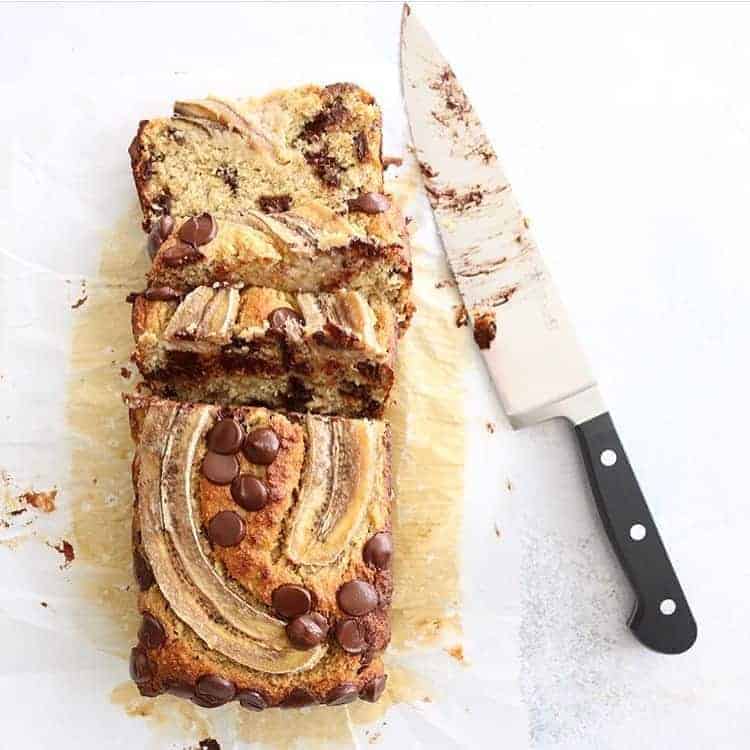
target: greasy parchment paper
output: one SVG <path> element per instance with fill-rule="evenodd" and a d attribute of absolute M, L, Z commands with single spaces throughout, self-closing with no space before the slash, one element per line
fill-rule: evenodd
<path fill-rule="evenodd" d="M 126 658 L 139 625 L 130 568 L 131 444 L 121 393 L 131 389 L 139 378 L 129 358 L 132 349 L 126 293 L 142 288 L 147 265 L 140 216 L 129 180 L 126 146 L 136 120 L 116 121 L 97 155 L 117 177 L 105 212 L 89 187 L 67 183 L 63 203 L 74 202 L 77 214 L 51 248 L 8 247 L 3 254 L 3 348 L 16 354 L 3 362 L 3 406 L 12 430 L 6 433 L 3 457 L 3 509 L 0 533 L 0 608 L 7 617 L 75 639 L 82 650 L 94 649 L 114 656 L 117 666 L 104 680 L 107 690 L 96 699 L 115 706 L 118 726 L 107 742 L 156 748 L 193 746 L 211 736 L 225 748 L 258 744 L 269 747 L 353 747 L 361 743 L 457 743 L 482 730 L 473 713 L 478 702 L 495 701 L 493 683 L 515 682 L 515 672 L 499 648 L 477 654 L 486 674 L 473 659 L 464 637 L 460 567 L 465 496 L 464 464 L 469 441 L 488 438 L 487 420 L 467 420 L 467 368 L 474 363 L 469 334 L 455 325 L 458 300 L 434 232 L 414 160 L 406 148 L 405 125 L 396 88 L 386 94 L 371 84 L 382 103 L 386 128 L 386 152 L 404 157 L 404 165 L 387 171 L 388 189 L 413 220 L 416 317 L 401 345 L 397 384 L 388 416 L 394 431 L 394 467 L 398 493 L 394 529 L 397 551 L 392 643 L 387 657 L 388 691 L 376 706 L 361 702 L 344 708 L 251 714 L 231 705 L 211 712 L 169 696 L 144 700 L 128 680 Z M 16 154 L 18 170 L 28 167 L 51 191 L 66 169 L 63 141 L 51 143 L 46 173 Z M 148 100 L 139 104 L 138 113 L 166 111 L 177 93 L 166 85 L 156 110 Z M 53 491 L 54 510 L 44 512 L 29 491 Z M 482 544 L 500 545 L 499 522 L 484 526 Z M 483 618 L 496 644 L 502 644 L 497 619 Z M 507 620 L 509 644 L 517 620 Z M 44 679 L 64 679 L 52 671 Z"/>

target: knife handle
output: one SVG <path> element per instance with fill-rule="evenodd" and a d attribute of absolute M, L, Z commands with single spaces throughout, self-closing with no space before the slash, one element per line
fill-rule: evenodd
<path fill-rule="evenodd" d="M 636 603 L 628 624 L 635 635 L 643 644 L 660 653 L 677 654 L 688 650 L 697 638 L 697 627 L 691 611 L 609 414 L 605 412 L 575 427 L 598 510 L 611 543 L 636 594 Z"/>

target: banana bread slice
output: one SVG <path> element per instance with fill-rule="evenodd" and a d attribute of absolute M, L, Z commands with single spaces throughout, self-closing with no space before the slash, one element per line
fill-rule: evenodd
<path fill-rule="evenodd" d="M 132 327 L 136 345 L 134 359 L 153 392 L 182 400 L 230 404 L 255 404 L 292 410 L 347 416 L 380 416 L 393 382 L 398 328 L 391 306 L 382 299 L 369 303 L 359 292 L 342 290 L 332 293 L 293 293 L 258 287 L 243 288 L 199 286 L 182 298 L 169 299 L 169 293 L 148 291 L 133 298 Z"/>
<path fill-rule="evenodd" d="M 160 217 L 168 215 L 179 221 L 207 210 L 216 216 L 243 216 L 254 210 L 276 212 L 314 199 L 336 210 L 345 211 L 348 199 L 356 199 L 361 193 L 383 193 L 383 168 L 381 154 L 382 123 L 380 110 L 371 95 L 354 84 L 342 83 L 323 87 L 311 85 L 274 92 L 262 98 L 237 100 L 214 98 L 174 103 L 174 116 L 142 121 L 129 150 L 135 183 L 144 216 L 143 227 L 149 232 Z"/>
<path fill-rule="evenodd" d="M 358 699 L 377 701 L 386 683 L 380 655 L 390 639 L 389 612 L 392 593 L 390 520 L 392 500 L 389 429 L 383 422 L 276 413 L 257 407 L 230 408 L 132 396 L 128 401 L 136 450 L 133 465 L 135 504 L 133 529 L 134 571 L 140 590 L 138 605 L 143 618 L 131 656 L 131 675 L 143 695 L 154 696 L 166 691 L 211 709 L 234 700 L 252 711 L 274 706 L 292 708 L 320 703 L 338 705 Z"/>
<path fill-rule="evenodd" d="M 216 284 L 262 286 L 289 292 L 315 292 L 348 289 L 360 292 L 367 298 L 386 299 L 393 307 L 402 331 L 407 325 L 413 309 L 409 300 L 412 273 L 409 246 L 403 218 L 398 210 L 388 205 L 378 213 L 368 214 L 358 224 L 351 220 L 352 214 L 340 215 L 320 203 L 312 202 L 282 213 L 269 215 L 250 209 L 243 218 L 225 219 L 204 213 L 168 227 L 169 231 L 156 253 L 148 278 L 149 287 L 167 287 L 181 293 L 198 287 Z"/>

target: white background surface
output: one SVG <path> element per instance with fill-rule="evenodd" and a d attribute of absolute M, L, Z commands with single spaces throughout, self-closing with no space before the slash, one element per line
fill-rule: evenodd
<path fill-rule="evenodd" d="M 431 707 L 429 721 L 414 717 L 413 747 L 606 748 L 744 748 L 750 735 L 750 566 L 746 551 L 750 530 L 746 473 L 749 295 L 750 116 L 748 6 L 413 4 L 437 41 L 473 100 L 512 181 L 579 330 L 699 623 L 699 643 L 685 656 L 668 658 L 645 652 L 624 628 L 632 599 L 600 534 L 572 437 L 563 425 L 551 424 L 518 433 L 508 432 L 477 359 L 472 365 L 464 545 L 466 672 L 456 690 L 472 699 L 470 727 L 448 699 Z M 240 96 L 309 80 L 357 80 L 382 100 L 392 145 L 397 145 L 401 126 L 397 70 L 399 4 L 337 5 L 3 6 L 0 10 L 0 243 L 5 281 L 21 273 L 11 254 L 62 274 L 93 274 L 99 242 L 86 217 L 96 211 L 106 227 L 133 198 L 125 152 L 138 118 L 167 111 L 171 99 L 209 92 Z M 0 747 L 142 747 L 144 727 L 105 699 L 123 671 L 122 662 L 20 622 L 6 596 L 0 626 Z M 38 363 L 32 338 L 24 351 L 2 350 L 2 373 L 45 370 L 45 382 L 6 377 L 0 385 L 5 431 L 2 464 L 30 482 L 54 475 L 54 440 L 62 425 L 59 398 L 65 373 L 67 319 L 60 319 L 59 364 Z M 3 303 L 3 329 L 18 324 L 22 314 Z M 23 445 L 41 440 L 43 446 L 33 460 Z M 482 428 L 487 419 L 499 423 L 492 437 Z M 494 623 L 499 637 L 478 639 Z M 396 747 L 386 732 L 380 746 Z M 504 596 L 493 595 L 500 578 Z"/>

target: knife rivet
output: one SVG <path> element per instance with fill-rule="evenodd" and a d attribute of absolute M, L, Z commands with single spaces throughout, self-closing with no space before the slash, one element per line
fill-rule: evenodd
<path fill-rule="evenodd" d="M 671 599 L 666 599 L 661 602 L 659 606 L 660 612 L 664 615 L 668 616 L 674 614 L 677 608 L 676 603 Z"/>
<path fill-rule="evenodd" d="M 602 464 L 606 467 L 610 467 L 614 465 L 617 460 L 617 455 L 614 451 L 610 449 L 605 449 L 600 455 L 600 460 Z"/>
<path fill-rule="evenodd" d="M 646 528 L 641 524 L 635 524 L 631 526 L 630 531 L 629 531 L 631 539 L 635 541 L 639 541 L 643 540 L 646 536 Z"/>

